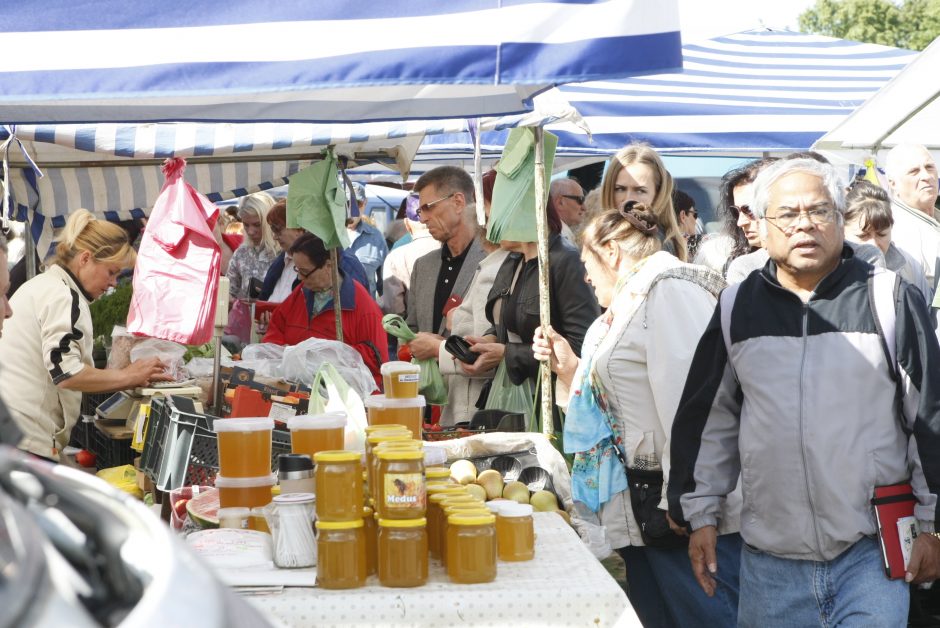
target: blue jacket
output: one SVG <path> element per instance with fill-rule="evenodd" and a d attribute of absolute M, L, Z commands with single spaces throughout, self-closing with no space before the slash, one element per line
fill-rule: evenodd
<path fill-rule="evenodd" d="M 361 220 L 355 230 L 360 234 L 347 250 L 358 258 L 365 270 L 368 280 L 367 290 L 374 296 L 376 292 L 376 282 L 384 260 L 388 253 L 388 246 L 382 233 L 375 227 Z"/>
<path fill-rule="evenodd" d="M 339 269 L 345 276 L 350 277 L 357 281 L 368 290 L 369 286 L 365 270 L 357 258 L 348 250 L 344 250 L 339 253 Z M 282 251 L 270 265 L 265 276 L 259 300 L 268 301 L 285 267 L 285 255 Z M 296 288 L 299 282 L 299 278 L 292 283 L 292 288 Z"/>

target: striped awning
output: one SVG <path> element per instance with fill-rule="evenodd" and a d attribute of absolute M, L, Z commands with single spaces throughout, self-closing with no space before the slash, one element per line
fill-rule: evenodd
<path fill-rule="evenodd" d="M 561 164 L 592 156 L 605 158 L 632 141 L 647 142 L 663 153 L 749 155 L 805 150 L 868 99 L 917 56 L 913 51 L 806 34 L 765 30 L 740 33 L 684 45 L 682 71 L 611 81 L 596 81 L 562 85 L 558 89 L 581 114 L 591 129 L 591 137 L 548 126 L 559 137 L 558 156 Z M 468 137 L 441 135 L 427 138 L 417 157 L 418 161 L 458 159 L 470 150 Z M 484 134 L 484 150 L 498 156 L 508 132 Z"/>
<path fill-rule="evenodd" d="M 204 121 L 357 122 L 403 119 L 437 119 L 513 113 L 531 109 L 531 97 L 551 86 L 574 80 L 596 80 L 672 70 L 681 65 L 677 0 L 450 0 L 444 3 L 403 0 L 326 2 L 233 0 L 211 3 L 170 0 L 155 2 L 136 0 L 46 0 L 41 3 L 18 1 L 4 6 L 0 47 L 6 52 L 0 62 L 0 123 Z"/>

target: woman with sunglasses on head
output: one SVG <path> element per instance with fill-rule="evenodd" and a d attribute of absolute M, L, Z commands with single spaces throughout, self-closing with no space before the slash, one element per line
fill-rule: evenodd
<path fill-rule="evenodd" d="M 673 203 L 677 222 L 680 230 L 686 239 L 689 260 L 694 259 L 697 247 L 702 238 L 702 234 L 698 231 L 698 213 L 694 206 L 694 200 L 686 193 L 676 188 L 673 193 Z"/>
<path fill-rule="evenodd" d="M 333 304 L 333 268 L 330 253 L 325 247 L 321 239 L 310 233 L 305 233 L 296 239 L 289 250 L 297 274 L 301 282 L 273 312 L 263 342 L 284 345 L 295 345 L 309 338 L 319 338 L 333 340 L 337 338 Z M 382 312 L 363 285 L 349 277 L 340 266 L 339 273 L 343 342 L 359 352 L 381 388 L 380 366 L 388 359 L 387 335 L 382 325 Z"/>
<path fill-rule="evenodd" d="M 673 180 L 658 154 L 653 148 L 645 144 L 630 144 L 619 151 L 610 161 L 601 186 L 601 207 L 606 208 L 620 208 L 628 201 L 643 203 L 656 218 L 661 229 L 663 238 L 663 250 L 672 254 L 683 261 L 688 261 L 688 253 L 685 238 L 679 228 L 673 208 Z"/>
<path fill-rule="evenodd" d="M 550 362 L 553 370 L 570 389 L 562 442 L 566 453 L 573 453 L 572 497 L 596 515 L 595 525 L 604 526 L 609 543 L 624 559 L 631 603 L 645 627 L 735 626 L 738 600 L 738 568 L 742 543 L 739 534 L 740 494 L 732 494 L 724 505 L 719 533 L 715 597 L 706 597 L 693 575 L 684 534 L 671 533 L 665 511 L 665 490 L 655 494 L 669 472 L 669 441 L 673 420 L 697 343 L 711 317 L 724 282 L 716 271 L 682 262 L 662 250 L 656 218 L 642 204 L 626 203 L 624 209 L 607 209 L 592 219 L 582 233 L 581 258 L 604 313 L 589 327 L 579 359 L 568 342 L 550 327 L 547 339 L 537 329 L 532 347 L 537 359 Z M 633 481 L 643 488 L 630 494 Z"/>

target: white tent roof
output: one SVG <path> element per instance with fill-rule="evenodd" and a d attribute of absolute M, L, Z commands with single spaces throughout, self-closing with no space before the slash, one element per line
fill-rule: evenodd
<path fill-rule="evenodd" d="M 940 150 L 940 80 L 937 75 L 940 64 L 940 38 L 938 38 L 893 79 L 837 126 L 818 140 L 813 148 L 855 163 L 862 164 L 868 155 L 876 154 L 878 164 L 883 162 L 884 153 L 897 144 L 911 143 L 923 144 L 936 155 Z"/>

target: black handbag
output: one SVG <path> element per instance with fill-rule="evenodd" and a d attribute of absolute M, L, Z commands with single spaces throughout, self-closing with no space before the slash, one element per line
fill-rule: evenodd
<path fill-rule="evenodd" d="M 670 527 L 666 517 L 666 511 L 659 508 L 662 496 L 663 480 L 662 470 L 657 470 L 630 468 L 625 467 L 627 475 L 633 513 L 641 532 L 642 540 L 646 546 L 667 549 L 686 547 L 689 541 L 688 537 L 675 534 Z"/>

